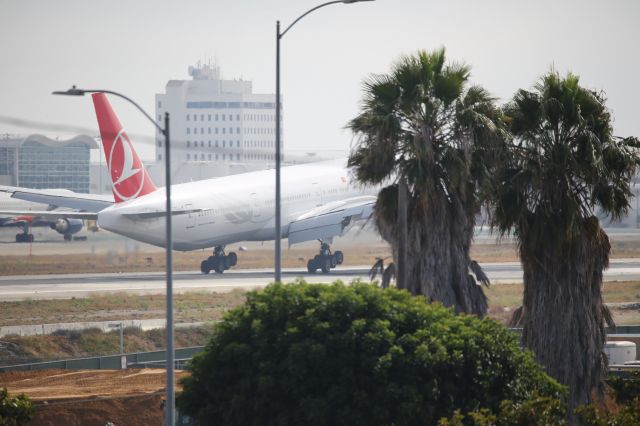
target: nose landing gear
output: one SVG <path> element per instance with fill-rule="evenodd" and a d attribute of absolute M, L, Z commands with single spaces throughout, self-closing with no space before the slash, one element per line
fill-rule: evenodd
<path fill-rule="evenodd" d="M 328 274 L 330 270 L 343 263 L 344 257 L 342 250 L 331 254 L 330 245 L 321 241 L 320 253 L 312 259 L 308 260 L 307 267 L 309 273 L 315 273 L 319 268 L 324 274 Z"/>
<path fill-rule="evenodd" d="M 222 274 L 224 271 L 229 269 L 237 264 L 237 256 L 235 252 L 230 252 L 229 254 L 225 254 L 224 250 L 224 246 L 216 246 L 213 252 L 213 256 L 211 256 L 201 262 L 201 272 L 204 274 L 209 274 L 209 272 L 213 270 L 217 273 Z"/>

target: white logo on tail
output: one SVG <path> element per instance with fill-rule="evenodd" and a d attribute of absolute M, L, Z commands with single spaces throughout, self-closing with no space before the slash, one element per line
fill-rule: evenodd
<path fill-rule="evenodd" d="M 144 183 L 144 170 L 139 164 L 136 168 L 133 149 L 129 140 L 123 129 L 121 129 L 112 144 L 109 156 L 109 167 L 113 180 L 113 191 L 124 201 L 136 198 L 142 190 Z M 123 156 L 121 168 L 119 169 L 120 175 L 116 178 L 113 173 L 113 169 L 114 165 L 113 161 L 114 152 L 117 145 L 121 145 Z M 143 175 L 136 178 L 138 182 L 127 185 L 125 184 L 123 188 L 118 189 L 117 186 L 131 178 L 135 179 L 138 174 Z M 115 169 L 117 174 L 118 168 Z"/>

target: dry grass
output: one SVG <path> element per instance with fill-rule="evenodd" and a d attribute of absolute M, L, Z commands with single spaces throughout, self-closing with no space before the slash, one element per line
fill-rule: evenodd
<path fill-rule="evenodd" d="M 0 326 L 13 325 L 42 324 L 68 322 L 101 321 L 132 319 L 144 319 L 165 318 L 165 298 L 164 294 L 148 295 L 132 295 L 121 293 L 115 293 L 82 298 L 59 300 L 31 300 L 11 302 L 0 302 L 0 310 L 3 314 L 0 318 Z M 242 304 L 246 298 L 241 290 L 236 290 L 228 293 L 193 292 L 174 295 L 174 314 L 177 322 L 214 321 L 220 319 L 225 312 L 232 307 Z"/>

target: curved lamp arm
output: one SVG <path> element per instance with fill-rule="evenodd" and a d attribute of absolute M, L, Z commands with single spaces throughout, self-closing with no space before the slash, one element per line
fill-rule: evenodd
<path fill-rule="evenodd" d="M 320 8 L 330 5 L 338 3 L 342 3 L 347 4 L 360 2 L 365 1 L 375 1 L 373 0 L 336 0 L 321 4 L 307 11 L 300 16 L 296 19 L 282 32 L 278 34 L 278 38 L 282 38 L 296 23 L 309 14 Z"/>
<path fill-rule="evenodd" d="M 83 96 L 88 93 L 104 93 L 113 95 L 124 99 L 136 107 L 162 134 L 166 136 L 166 132 L 143 108 L 130 98 L 120 93 L 113 91 L 109 90 L 95 89 L 79 89 L 74 85 L 72 88 L 66 91 L 55 91 L 51 93 L 55 95 L 78 96 Z"/>

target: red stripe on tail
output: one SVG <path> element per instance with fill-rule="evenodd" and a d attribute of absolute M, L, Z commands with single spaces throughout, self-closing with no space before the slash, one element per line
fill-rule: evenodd
<path fill-rule="evenodd" d="M 106 160 L 113 184 L 112 188 L 114 197 L 116 203 L 131 200 L 155 191 L 156 189 L 134 148 L 129 138 L 118 119 L 104 93 L 96 93 L 92 95 Z"/>

